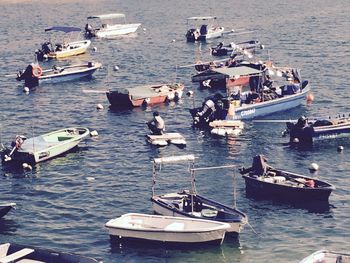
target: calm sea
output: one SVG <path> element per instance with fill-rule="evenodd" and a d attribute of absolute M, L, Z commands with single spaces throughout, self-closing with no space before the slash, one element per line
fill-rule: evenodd
<path fill-rule="evenodd" d="M 214 91 L 199 90 L 196 84 L 191 83 L 192 68 L 174 70 L 177 66 L 194 63 L 198 59 L 209 60 L 209 47 L 217 44 L 218 40 L 203 45 L 186 43 L 184 36 L 187 29 L 186 18 L 191 16 L 216 15 L 219 23 L 229 30 L 234 29 L 255 30 L 251 35 L 225 36 L 224 42 L 258 39 L 265 45 L 270 57 L 277 65 L 299 67 L 304 78 L 309 80 L 315 99 L 311 106 L 303 105 L 295 109 L 271 116 L 276 119 L 296 118 L 302 114 L 309 116 L 325 116 L 349 111 L 350 55 L 350 6 L 348 0 L 291 1 L 244 1 L 232 0 L 212 1 L 108 0 L 34 1 L 19 3 L 0 2 L 0 48 L 1 68 L 0 79 L 1 99 L 0 110 L 1 140 L 6 145 L 18 133 L 29 137 L 68 126 L 85 126 L 98 131 L 99 137 L 84 142 L 77 151 L 38 165 L 30 172 L 1 169 L 0 186 L 1 202 L 17 202 L 17 208 L 0 221 L 0 242 L 14 242 L 79 253 L 109 262 L 296 262 L 316 250 L 323 248 L 341 251 L 349 251 L 350 204 L 349 163 L 350 142 L 343 141 L 318 144 L 313 149 L 302 151 L 284 146 L 288 139 L 280 137 L 285 124 L 260 124 L 248 122 L 243 134 L 236 138 L 216 138 L 191 127 L 191 119 L 188 109 L 197 104 Z M 252 228 L 246 225 L 238 240 L 226 240 L 221 247 L 207 247 L 181 250 L 111 244 L 104 225 L 108 220 L 129 212 L 152 213 L 150 200 L 152 181 L 151 161 L 154 157 L 194 154 L 198 157 L 196 167 L 230 164 L 249 166 L 253 155 L 264 153 L 271 165 L 302 174 L 309 174 L 308 167 L 313 162 L 319 163 L 320 169 L 314 176 L 332 182 L 337 188 L 330 197 L 329 206 L 323 209 L 301 208 L 265 201 L 258 201 L 246 197 L 244 181 L 235 171 L 210 171 L 197 174 L 197 187 L 201 194 L 230 205 L 234 203 L 232 174 L 236 176 L 236 205 L 248 215 Z M 87 54 L 69 59 L 44 63 L 43 67 L 94 60 L 103 63 L 103 68 L 95 74 L 93 79 L 55 85 L 41 86 L 27 95 L 22 92 L 22 84 L 6 76 L 26 67 L 34 58 L 34 50 L 45 40 L 51 38 L 53 42 L 57 36 L 45 33 L 44 28 L 59 25 L 85 27 L 86 16 L 114 12 L 126 13 L 128 22 L 141 22 L 142 26 L 137 35 L 110 41 L 94 40 Z M 180 102 L 143 109 L 116 111 L 110 109 L 105 93 L 87 93 L 83 90 L 100 90 L 128 87 L 141 84 L 182 81 L 188 90 L 194 90 L 194 98 L 184 97 Z M 148 132 L 145 123 L 156 108 L 166 120 L 167 130 L 181 133 L 187 138 L 187 148 L 181 149 L 174 146 L 158 149 L 147 144 L 144 137 Z M 182 189 L 187 175 L 182 166 L 168 166 L 159 175 L 174 182 L 166 186 L 169 192 Z M 338 154 L 337 149 L 340 144 L 344 146 L 344 151 Z M 95 110 L 98 103 L 105 106 L 103 110 Z M 114 66 L 118 66 L 120 71 L 113 71 Z"/>

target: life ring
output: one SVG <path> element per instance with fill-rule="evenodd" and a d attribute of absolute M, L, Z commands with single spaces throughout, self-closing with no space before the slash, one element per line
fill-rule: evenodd
<path fill-rule="evenodd" d="M 32 73 L 34 77 L 38 78 L 42 75 L 43 71 L 41 67 L 37 65 L 33 65 L 35 66 L 32 66 Z"/>

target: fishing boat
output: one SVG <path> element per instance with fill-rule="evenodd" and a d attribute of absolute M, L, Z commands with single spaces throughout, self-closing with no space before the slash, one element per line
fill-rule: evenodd
<path fill-rule="evenodd" d="M 202 16 L 198 17 L 191 17 L 187 18 L 187 24 L 191 24 L 193 26 L 187 31 L 186 36 L 186 38 L 188 42 L 202 41 L 205 41 L 209 39 L 217 38 L 222 36 L 224 32 L 224 27 L 214 25 L 217 18 L 214 16 Z"/>
<path fill-rule="evenodd" d="M 0 263 L 10 263 L 14 262 L 21 263 L 43 263 L 48 262 L 71 263 L 103 263 L 91 258 L 80 255 L 69 253 L 48 249 L 36 247 L 22 245 L 11 243 L 0 244 Z"/>
<path fill-rule="evenodd" d="M 91 24 L 87 23 L 85 27 L 85 35 L 89 38 L 93 37 L 102 38 L 112 38 L 136 32 L 136 31 L 141 25 L 140 23 L 136 23 L 128 24 L 126 22 L 125 14 L 117 13 L 113 13 L 111 14 L 107 14 L 90 16 L 86 19 L 90 20 L 95 19 L 101 19 L 102 23 L 101 27 L 94 29 Z M 118 20 L 123 19 L 123 23 L 118 22 L 118 23 L 112 21 L 114 20 Z M 114 23 L 115 24 L 110 24 L 106 22 Z"/>
<path fill-rule="evenodd" d="M 59 83 L 67 81 L 71 81 L 92 76 L 92 75 L 97 69 L 101 68 L 102 64 L 98 62 L 88 62 L 84 63 L 71 65 L 59 67 L 60 66 L 54 66 L 49 69 L 43 69 L 37 64 L 32 64 L 28 65 L 26 69 L 18 74 L 16 79 L 19 81 L 24 80 L 25 82 L 25 87 L 32 88 L 40 84 L 51 83 Z"/>
<path fill-rule="evenodd" d="M 62 42 L 54 45 L 49 41 L 47 41 L 41 45 L 41 49 L 36 50 L 36 56 L 39 62 L 45 59 L 56 59 L 65 58 L 71 56 L 79 55 L 85 53 L 89 46 L 90 46 L 91 42 L 90 40 L 79 40 L 79 33 L 76 41 L 71 41 L 72 36 L 74 32 L 79 32 L 82 30 L 76 27 L 58 26 L 49 28 L 45 29 L 45 32 L 53 31 L 58 32 L 62 32 L 69 35 L 65 38 L 64 38 Z"/>
<path fill-rule="evenodd" d="M 105 226 L 108 228 L 111 238 L 115 237 L 120 239 L 135 240 L 158 242 L 174 244 L 194 244 L 213 243 L 222 244 L 226 231 L 230 228 L 230 224 L 209 220 L 197 219 L 191 218 L 143 214 L 137 213 L 129 213 L 108 221 Z"/>
<path fill-rule="evenodd" d="M 348 253 L 343 253 L 335 252 L 327 250 L 320 250 L 313 253 L 300 261 L 299 263 L 345 263 L 350 262 L 350 254 Z"/>
<path fill-rule="evenodd" d="M 138 107 L 147 105 L 151 105 L 161 103 L 168 101 L 177 100 L 181 98 L 183 93 L 184 85 L 179 83 L 175 83 L 173 84 L 163 84 L 147 85 L 139 86 L 131 88 L 126 88 L 114 90 L 107 91 L 106 94 L 111 106 L 116 107 Z"/>
<path fill-rule="evenodd" d="M 339 114 L 339 115 L 332 117 L 316 119 L 308 119 L 304 116 L 300 117 L 297 122 L 293 122 L 289 121 L 286 122 L 287 129 L 283 133 L 284 135 L 289 134 L 290 136 L 290 142 L 297 142 L 303 145 L 309 145 L 316 141 L 331 139 L 344 138 L 350 137 L 350 115 L 346 114 Z"/>
<path fill-rule="evenodd" d="M 244 213 L 233 207 L 228 206 L 208 198 L 201 195 L 197 194 L 195 182 L 196 182 L 194 171 L 227 168 L 232 168 L 233 166 L 218 167 L 194 168 L 194 163 L 195 157 L 192 155 L 184 155 L 179 156 L 156 158 L 153 161 L 153 181 L 151 203 L 152 201 L 154 213 L 167 216 L 184 217 L 211 220 L 221 222 L 228 223 L 231 227 L 226 231 L 234 235 L 238 235 L 243 227 L 248 221 L 247 217 Z M 175 163 L 178 162 L 189 162 L 191 166 L 190 171 L 191 190 L 186 190 L 163 194 L 155 194 L 155 184 L 157 180 L 156 175 L 157 171 L 161 165 L 166 164 Z"/>
<path fill-rule="evenodd" d="M 82 127 L 73 127 L 58 130 L 51 132 L 38 136 L 26 139 L 26 137 L 17 135 L 15 141 L 12 142 L 11 147 L 5 148 L 1 153 L 1 158 L 3 163 L 10 162 L 20 162 L 33 163 L 33 164 L 47 160 L 55 157 L 65 153 L 77 146 L 79 143 L 89 135 L 89 129 Z"/>
<path fill-rule="evenodd" d="M 16 204 L 17 203 L 0 203 L 0 218 L 4 217 L 11 209 L 15 208 Z"/>
<path fill-rule="evenodd" d="M 217 46 L 210 48 L 211 55 L 216 56 L 222 56 L 231 55 L 233 51 L 241 53 L 245 50 L 247 50 L 251 52 L 256 50 L 257 49 L 262 49 L 265 47 L 257 40 L 250 40 L 248 41 L 240 42 L 236 44 L 233 42 L 225 46 L 223 42 L 220 42 Z"/>
<path fill-rule="evenodd" d="M 293 203 L 298 202 L 328 202 L 328 198 L 335 187 L 328 182 L 302 175 L 273 168 L 267 164 L 266 159 L 263 155 L 258 155 L 253 158 L 253 162 L 252 166 L 246 169 L 241 167 L 240 171 L 245 181 L 247 195 L 254 197 L 271 199 L 279 201 L 289 202 Z"/>
<path fill-rule="evenodd" d="M 165 133 L 160 135 L 156 135 L 152 134 L 146 135 L 147 141 L 151 144 L 157 146 L 165 146 L 169 144 L 173 144 L 178 146 L 181 148 L 186 146 L 186 142 L 185 138 L 179 133 L 174 132 L 170 133 Z"/>

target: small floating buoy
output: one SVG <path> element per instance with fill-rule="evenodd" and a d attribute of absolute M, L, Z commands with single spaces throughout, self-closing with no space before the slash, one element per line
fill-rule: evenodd
<path fill-rule="evenodd" d="M 174 100 L 175 98 L 175 93 L 173 92 L 169 93 L 167 96 L 167 100 L 170 101 Z"/>
<path fill-rule="evenodd" d="M 299 139 L 298 138 L 294 138 L 292 142 L 295 143 L 299 143 Z"/>
<path fill-rule="evenodd" d="M 319 169 L 319 165 L 316 163 L 311 163 L 311 164 L 309 168 L 310 171 L 313 172 L 317 171 Z"/>
<path fill-rule="evenodd" d="M 23 163 L 22 165 L 23 169 L 31 171 L 29 170 L 32 170 L 32 166 L 27 163 Z"/>
<path fill-rule="evenodd" d="M 186 93 L 188 97 L 189 96 L 192 96 L 193 95 L 193 91 L 191 90 Z"/>
<path fill-rule="evenodd" d="M 114 71 L 119 71 L 119 67 L 118 66 L 114 66 Z"/>
<path fill-rule="evenodd" d="M 87 181 L 94 181 L 96 179 L 93 177 L 86 177 Z"/>
<path fill-rule="evenodd" d="M 307 95 L 306 99 L 308 103 L 312 103 L 314 100 L 314 98 L 313 93 L 312 95 L 311 93 Z"/>
<path fill-rule="evenodd" d="M 48 59 L 48 55 L 46 54 L 44 54 L 43 57 L 44 59 Z"/>
<path fill-rule="evenodd" d="M 175 40 L 174 38 L 171 42 L 173 43 L 177 41 Z"/>
<path fill-rule="evenodd" d="M 265 47 L 262 43 L 260 46 L 260 49 L 264 49 Z"/>
<path fill-rule="evenodd" d="M 98 136 L 98 132 L 95 130 L 93 131 L 91 131 L 90 134 L 91 137 L 95 137 Z"/>
<path fill-rule="evenodd" d="M 146 98 L 144 101 L 144 102 L 147 106 L 150 102 L 152 100 L 150 98 Z"/>
<path fill-rule="evenodd" d="M 102 104 L 97 104 L 96 107 L 98 110 L 102 110 L 104 108 Z"/>
<path fill-rule="evenodd" d="M 96 52 L 97 51 L 97 47 L 93 47 L 93 51 Z"/>
<path fill-rule="evenodd" d="M 143 28 L 144 33 L 147 29 L 145 28 Z"/>
<path fill-rule="evenodd" d="M 24 87 L 23 90 L 23 92 L 28 93 L 29 93 L 30 89 L 28 87 Z"/>
<path fill-rule="evenodd" d="M 342 152 L 344 149 L 344 147 L 342 146 L 338 146 L 337 150 L 338 152 Z"/>

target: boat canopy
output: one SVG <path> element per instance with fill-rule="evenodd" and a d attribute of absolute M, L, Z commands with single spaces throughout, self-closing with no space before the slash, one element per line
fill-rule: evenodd
<path fill-rule="evenodd" d="M 56 26 L 54 27 L 53 27 L 45 29 L 45 32 L 50 31 L 61 31 L 66 33 L 73 32 L 77 32 L 81 31 L 81 28 L 75 27 L 60 26 Z"/>
<path fill-rule="evenodd" d="M 186 19 L 188 20 L 213 20 L 217 18 L 216 16 L 203 16 L 201 17 L 190 17 Z"/>
<path fill-rule="evenodd" d="M 257 75 L 259 75 L 262 73 L 261 71 L 250 67 L 244 66 L 238 66 L 240 67 L 222 68 L 217 68 L 210 70 L 218 73 L 229 76 L 231 78 L 237 76 Z"/>
<path fill-rule="evenodd" d="M 110 19 L 119 18 L 125 18 L 125 14 L 119 13 L 113 13 L 111 14 L 105 14 L 93 16 L 90 16 L 86 19 L 94 19 L 98 18 L 102 20 Z"/>

